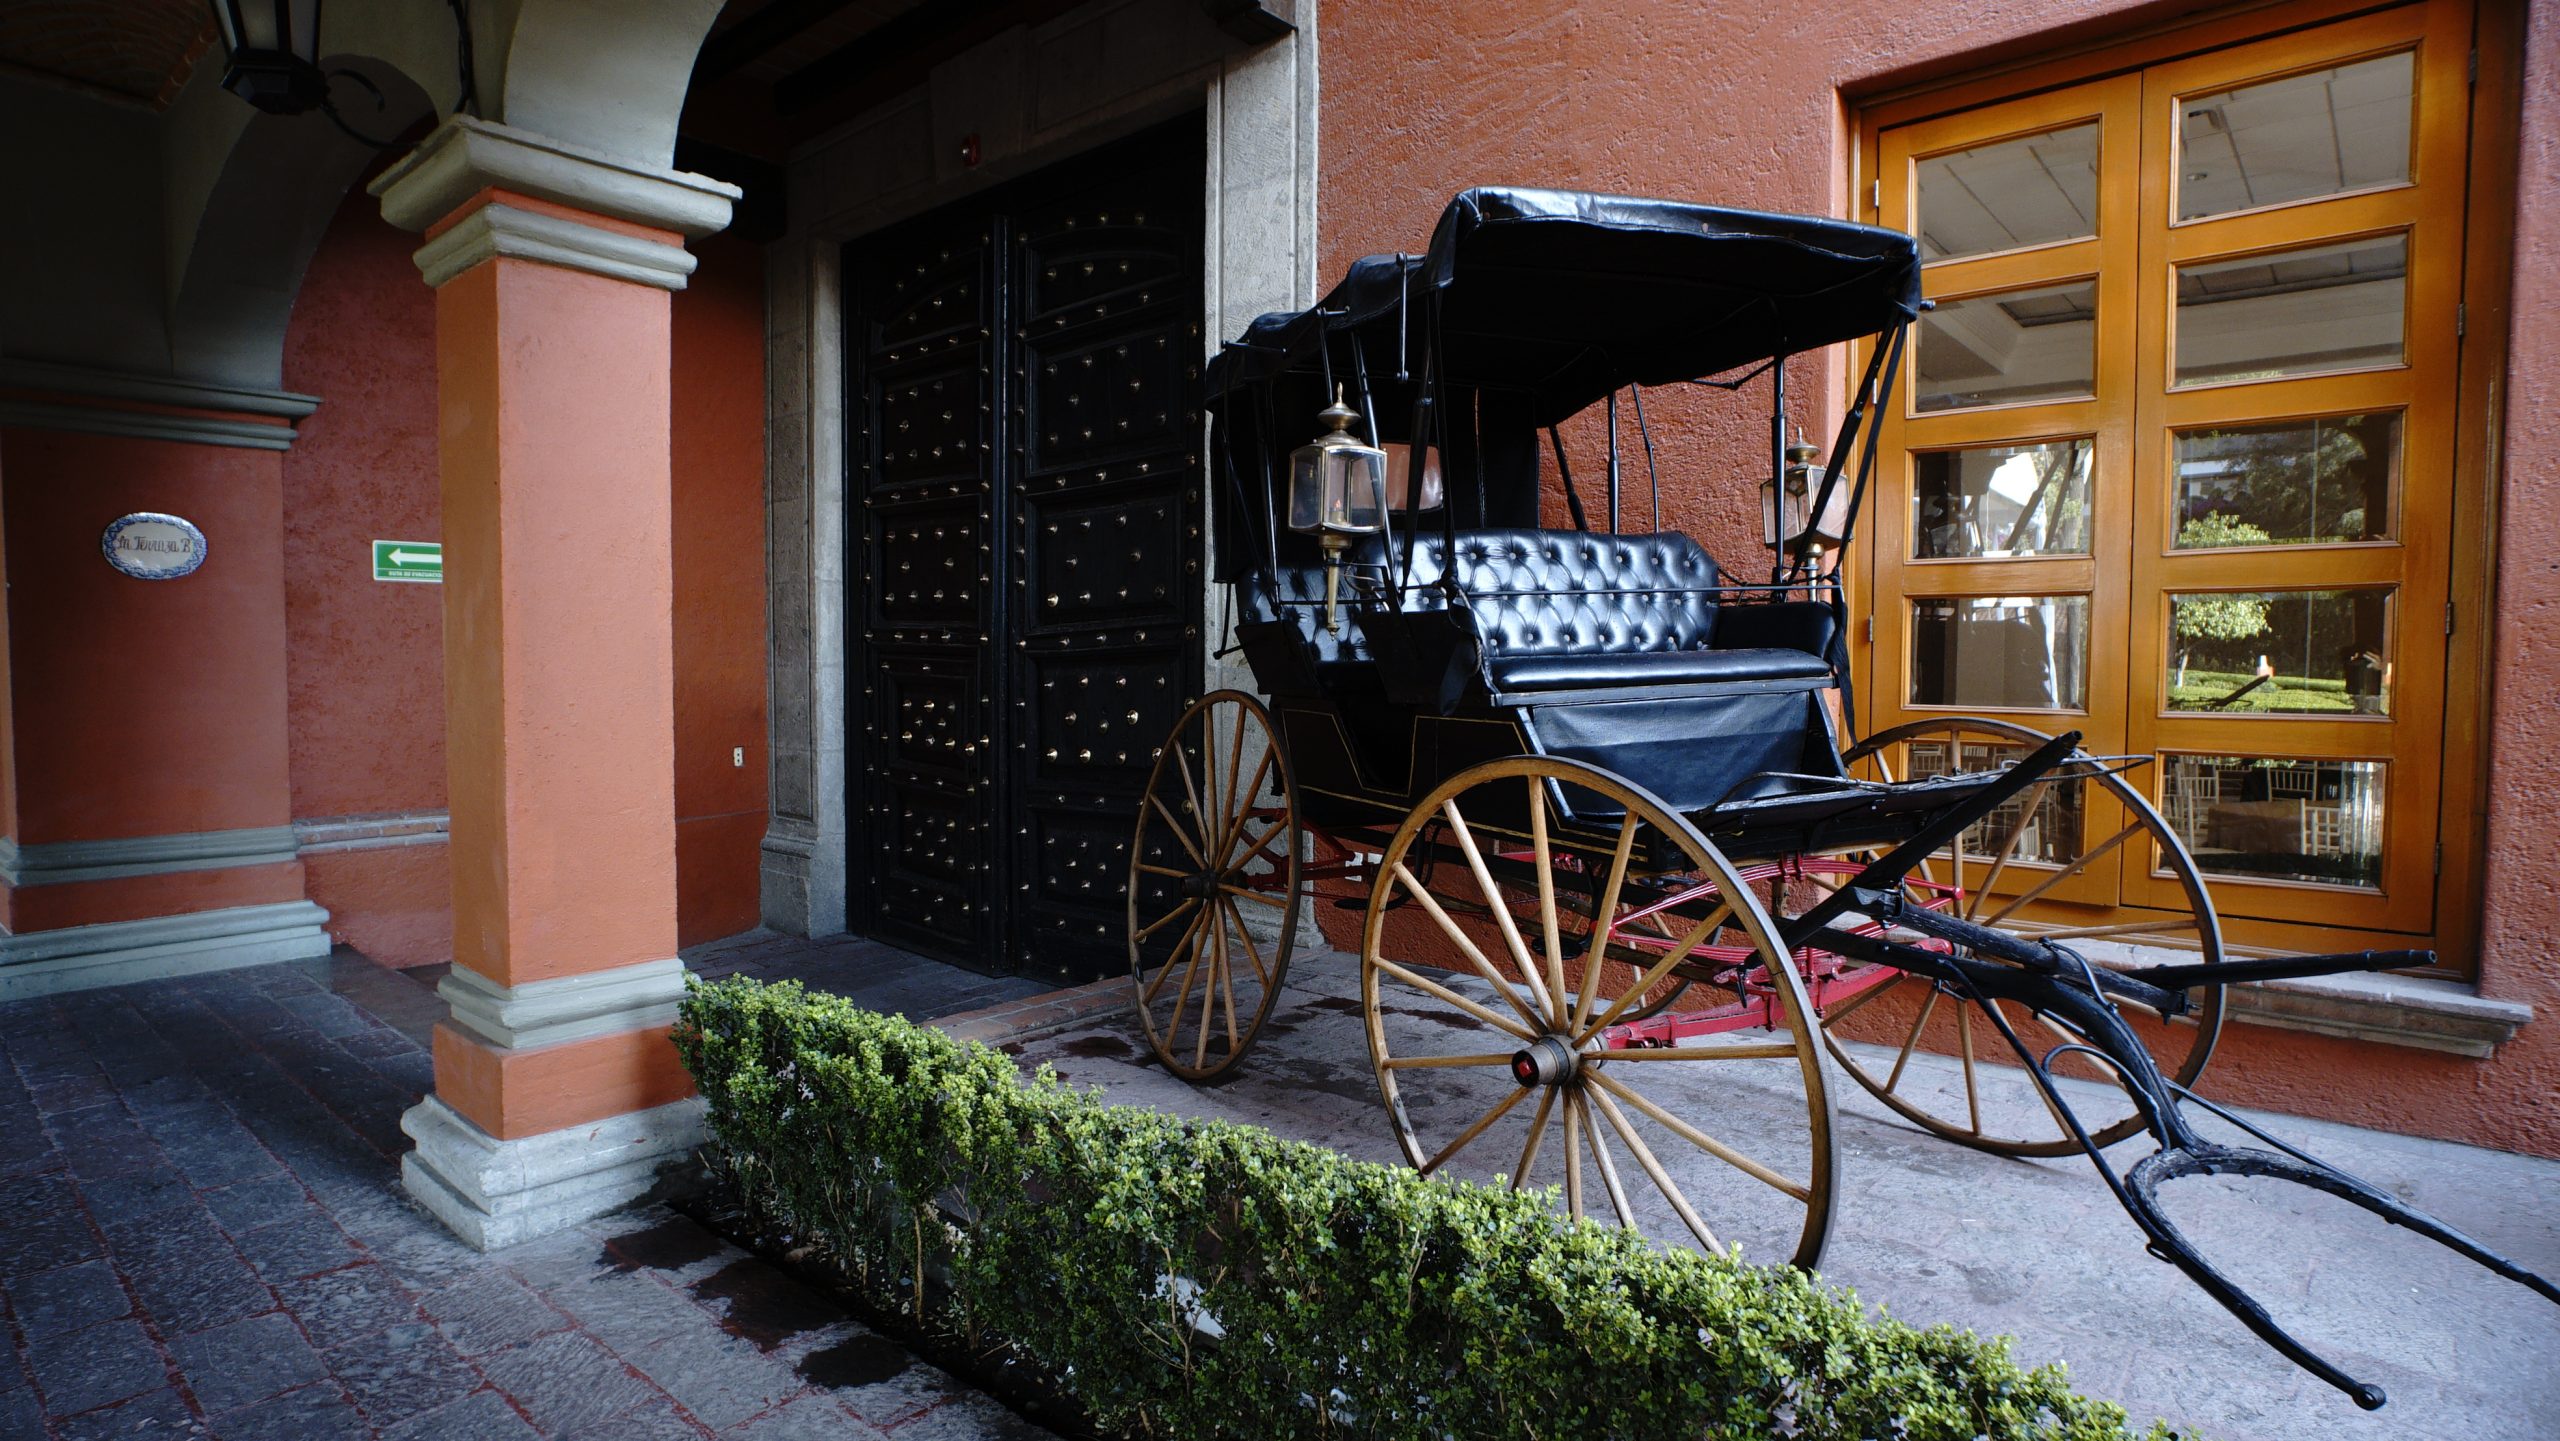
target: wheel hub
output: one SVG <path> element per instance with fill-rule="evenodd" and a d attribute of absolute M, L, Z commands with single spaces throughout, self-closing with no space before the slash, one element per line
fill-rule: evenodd
<path fill-rule="evenodd" d="M 1575 1047 L 1563 1036 L 1549 1033 L 1512 1055 L 1510 1069 L 1516 1081 L 1524 1088 L 1561 1085 L 1577 1073 L 1581 1057 Z"/>

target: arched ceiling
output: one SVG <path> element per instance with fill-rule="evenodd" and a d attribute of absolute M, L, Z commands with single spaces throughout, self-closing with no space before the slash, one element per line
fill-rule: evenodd
<path fill-rule="evenodd" d="M 194 64 L 214 46 L 215 26 L 211 8 L 200 0 L 123 0 L 110 6 L 93 0 L 11 0 L 0 8 L 0 69 L 155 110 L 165 109 L 177 96 Z"/>

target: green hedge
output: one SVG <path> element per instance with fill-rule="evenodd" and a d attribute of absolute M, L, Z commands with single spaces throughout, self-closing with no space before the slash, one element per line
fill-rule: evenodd
<path fill-rule="evenodd" d="M 2122 1437 L 2123 1412 L 2069 1391 L 2058 1368 L 2021 1370 L 1999 1342 L 1867 1316 L 1853 1297 L 1793 1272 L 1657 1248 L 1621 1228 L 1566 1221 L 1540 1196 L 1426 1179 L 1243 1127 L 1104 1105 L 1046 1074 L 1025 1082 L 1006 1055 L 788 984 L 731 980 L 692 989 L 676 1040 L 708 1103 L 713 1153 L 754 1213 L 935 1333 L 1011 1349 L 1057 1378 L 1105 1431 L 1145 1437 L 1618 1438 L 1838 1438 L 1843 1441 Z"/>

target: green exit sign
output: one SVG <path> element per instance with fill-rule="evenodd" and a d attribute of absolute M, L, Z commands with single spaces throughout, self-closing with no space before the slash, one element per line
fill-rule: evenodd
<path fill-rule="evenodd" d="M 442 548 L 440 543 L 376 539 L 371 542 L 373 579 L 386 582 L 440 583 L 442 579 Z"/>

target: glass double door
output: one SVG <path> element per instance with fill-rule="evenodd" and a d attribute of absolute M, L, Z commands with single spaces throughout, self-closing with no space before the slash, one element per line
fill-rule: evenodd
<path fill-rule="evenodd" d="M 2091 750 L 2148 757 L 2142 788 L 2196 857 L 2226 918 L 2423 934 L 2433 926 L 2450 594 L 2457 327 L 2468 114 L 2468 10 L 2449 4 L 2394 10 L 1877 133 L 1878 219 L 1920 237 L 1931 310 L 1919 320 L 1869 525 L 1873 610 L 1868 681 L 1870 731 L 1936 716 L 1994 713 L 2046 730 L 2081 730 Z M 2138 913 L 2176 900 L 2150 848 L 2129 846 L 2053 892 L 2055 900 Z M 2081 817 L 2081 845 L 2101 844 L 2125 819 Z"/>

